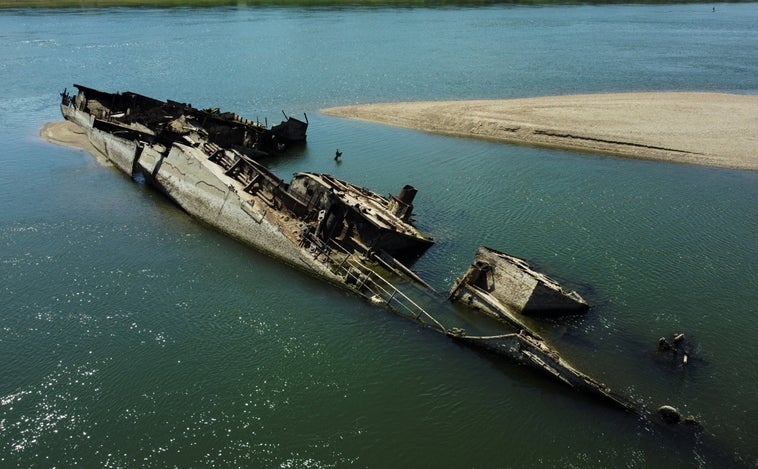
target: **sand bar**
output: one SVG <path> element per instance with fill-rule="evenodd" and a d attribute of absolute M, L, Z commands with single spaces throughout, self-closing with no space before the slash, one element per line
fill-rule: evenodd
<path fill-rule="evenodd" d="M 104 155 L 97 150 L 89 141 L 86 130 L 78 125 L 70 121 L 63 120 L 51 122 L 44 124 L 40 131 L 40 137 L 49 142 L 70 147 L 84 150 L 96 157 L 99 163 L 110 166 L 111 164 Z"/>
<path fill-rule="evenodd" d="M 320 111 L 326 115 L 356 119 L 449 135 L 481 138 L 505 142 L 645 159 L 704 165 L 743 170 L 758 170 L 758 95 L 740 95 L 717 93 L 667 92 L 663 93 L 637 93 L 577 95 L 501 100 L 481 100 L 383 103 L 328 108 Z"/>

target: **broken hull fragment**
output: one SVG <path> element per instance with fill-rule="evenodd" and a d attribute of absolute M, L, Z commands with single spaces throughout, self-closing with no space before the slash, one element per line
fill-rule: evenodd
<path fill-rule="evenodd" d="M 590 306 L 577 292 L 566 289 L 548 276 L 533 270 L 525 260 L 482 246 L 477 249 L 475 260 L 463 276 L 457 280 L 450 293 L 451 299 L 471 304 L 494 317 L 513 323 L 518 327 L 525 327 L 518 315 L 545 317 L 583 314 Z"/>
<path fill-rule="evenodd" d="M 571 387 L 577 390 L 594 396 L 606 403 L 637 415 L 644 416 L 644 411 L 643 407 L 624 397 L 614 392 L 603 384 L 576 369 L 562 358 L 558 353 L 545 344 L 543 340 L 525 330 L 521 330 L 517 333 L 479 337 L 450 335 L 453 339 L 475 348 L 485 350 L 496 355 L 510 358 Z"/>

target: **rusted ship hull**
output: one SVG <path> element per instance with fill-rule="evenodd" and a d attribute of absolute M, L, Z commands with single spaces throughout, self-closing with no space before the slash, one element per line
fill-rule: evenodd
<path fill-rule="evenodd" d="M 285 114 L 285 120 L 279 124 L 272 126 L 271 130 L 274 136 L 280 141 L 288 142 L 292 143 L 297 142 L 305 142 L 307 137 L 308 120 L 306 115 L 304 115 L 305 121 L 294 118 Z"/>
<path fill-rule="evenodd" d="M 105 114 L 112 112 L 99 101 L 93 105 L 88 104 L 86 93 L 81 92 L 74 97 L 63 96 L 61 107 L 63 117 L 83 127 L 94 147 L 129 177 L 141 172 L 146 180 L 190 214 L 228 234 L 266 253 L 328 280 L 344 284 L 346 274 L 335 267 L 319 253 L 338 251 L 332 255 L 341 259 L 351 255 L 365 255 L 374 250 L 388 251 L 394 256 L 419 255 L 434 242 L 388 209 L 392 201 L 375 193 L 329 176 L 306 173 L 298 173 L 289 185 L 241 151 L 222 147 L 210 141 L 198 141 L 203 137 L 202 132 L 177 136 L 160 135 L 143 124 L 101 120 L 89 112 L 95 107 Z M 141 97 L 140 102 L 160 102 Z M 312 181 L 311 188 L 303 188 L 306 181 Z M 317 189 L 318 197 L 312 197 L 313 188 Z"/>
<path fill-rule="evenodd" d="M 132 92 L 108 93 L 80 85 L 73 85 L 79 90 L 76 95 L 70 97 L 64 89 L 63 103 L 77 111 L 74 121 L 85 127 L 97 127 L 96 121 L 106 122 L 152 135 L 154 140 L 163 142 L 178 141 L 186 136 L 196 141 L 202 140 L 227 148 L 233 148 L 252 157 L 260 157 L 271 151 L 282 151 L 292 144 L 306 142 L 308 124 L 307 115 L 304 121 L 285 115 L 285 120 L 269 128 L 263 123 L 243 118 L 235 113 L 222 112 L 218 109 L 197 109 L 188 104 L 169 100 L 161 101 Z"/>
<path fill-rule="evenodd" d="M 126 135 L 130 129 L 124 127 L 120 133 L 110 128 L 106 130 L 101 126 L 103 122 L 98 120 L 95 116 L 78 108 L 71 104 L 61 103 L 61 113 L 65 119 L 75 123 L 86 130 L 90 142 L 97 150 L 122 171 L 130 175 L 133 173 L 133 165 L 138 149 L 138 140 L 131 135 Z M 144 141 L 153 137 L 146 134 L 140 137 Z"/>

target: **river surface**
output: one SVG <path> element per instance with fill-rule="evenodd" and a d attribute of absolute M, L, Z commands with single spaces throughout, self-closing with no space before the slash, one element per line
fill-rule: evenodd
<path fill-rule="evenodd" d="M 0 301 L 0 466 L 5 467 L 589 467 L 721 467 L 758 461 L 758 366 L 758 173 L 522 147 L 436 135 L 319 115 L 322 107 L 380 101 L 526 97 L 578 93 L 684 90 L 758 94 L 758 3 L 709 5 L 497 7 L 424 9 L 280 8 L 7 10 L 0 12 Z M 285 180 L 295 171 L 327 172 L 387 195 L 414 184 L 417 225 L 438 241 L 413 267 L 441 292 L 468 267 L 479 244 L 520 256 L 580 293 L 593 305 L 586 316 L 535 325 L 572 363 L 615 390 L 651 407 L 669 403 L 702 422 L 704 433 L 665 429 L 594 401 L 517 364 L 476 352 L 270 259 L 193 220 L 161 196 L 81 151 L 41 142 L 37 134 L 43 123 L 60 119 L 57 94 L 74 83 L 235 111 L 248 118 L 279 122 L 281 111 L 310 118 L 308 146 L 265 162 Z M 655 352 L 657 339 L 683 331 L 693 346 L 686 368 Z M 332 158 L 337 148 L 344 153 L 340 164 Z"/>

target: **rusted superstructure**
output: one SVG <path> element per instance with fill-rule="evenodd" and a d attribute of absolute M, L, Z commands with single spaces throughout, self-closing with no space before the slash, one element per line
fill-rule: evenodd
<path fill-rule="evenodd" d="M 132 92 L 110 93 L 75 84 L 78 91 L 73 97 L 64 90 L 62 97 L 64 102 L 69 101 L 70 106 L 81 112 L 80 125 L 89 125 L 113 132 L 132 132 L 145 140 L 165 143 L 185 138 L 212 143 L 225 148 L 232 148 L 256 158 L 273 151 L 282 151 L 290 145 L 306 141 L 308 124 L 307 114 L 304 121 L 285 115 L 285 120 L 271 128 L 257 120 L 247 120 L 233 112 L 222 112 L 217 108 L 197 109 L 188 104 L 170 100 L 162 101 Z"/>
<path fill-rule="evenodd" d="M 235 130 L 247 141 L 251 132 L 258 132 L 259 128 L 237 117 L 222 125 L 215 119 L 201 121 L 193 108 L 170 101 L 166 103 L 132 93 L 108 94 L 77 85 L 79 92 L 75 97 L 62 93 L 61 111 L 64 117 L 84 128 L 92 145 L 128 176 L 141 174 L 148 183 L 165 194 L 190 214 L 270 255 L 334 282 L 349 286 L 372 298 L 382 296 L 370 291 L 368 282 L 356 282 L 354 277 L 365 277 L 372 267 L 367 260 L 381 255 L 399 262 L 419 256 L 434 242 L 411 224 L 412 200 L 417 190 L 406 185 L 397 196 L 385 197 L 369 190 L 325 174 L 297 173 L 290 182 L 285 182 L 256 160 L 251 152 L 236 145 L 221 146 L 219 141 L 228 141 Z"/>
<path fill-rule="evenodd" d="M 133 93 L 111 94 L 76 85 L 79 91 L 74 97 L 63 91 L 60 110 L 65 118 L 83 127 L 92 145 L 128 176 L 141 175 L 147 183 L 161 191 L 189 214 L 269 255 L 355 293 L 457 341 L 526 363 L 577 389 L 585 390 L 629 411 L 644 415 L 642 407 L 616 394 L 567 363 L 552 347 L 520 321 L 508 321 L 506 333 L 495 335 L 468 334 L 463 329 L 445 324 L 437 310 L 454 307 L 408 267 L 408 262 L 423 254 L 435 241 L 412 225 L 416 188 L 406 184 L 397 195 L 387 197 L 326 174 L 298 172 L 286 183 L 257 160 L 265 151 L 305 139 L 306 122 L 289 119 L 272 129 L 231 114 L 222 114 L 214 110 L 199 111 L 186 104 L 159 101 Z M 508 255 L 487 249 L 486 258 L 479 257 L 474 267 L 452 290 L 451 299 L 459 298 L 464 291 L 478 301 L 496 292 L 515 297 L 517 291 L 535 289 L 523 279 L 548 279 L 528 269 L 527 277 L 511 276 L 508 283 L 520 281 L 525 285 L 510 291 L 490 284 L 490 275 L 505 271 L 500 263 Z M 584 310 L 589 306 L 579 296 L 578 308 Z M 511 299 L 501 297 L 498 301 L 508 304 Z M 537 304 L 529 299 L 525 304 Z"/>

